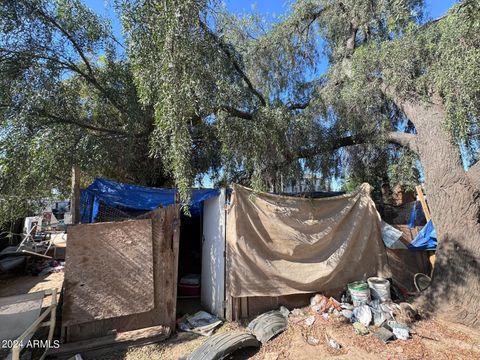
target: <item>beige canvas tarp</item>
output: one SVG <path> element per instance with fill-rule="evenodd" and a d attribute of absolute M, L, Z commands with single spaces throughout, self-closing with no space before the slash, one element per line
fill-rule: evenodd
<path fill-rule="evenodd" d="M 232 202 L 227 214 L 227 269 L 230 295 L 234 297 L 267 296 L 279 296 L 299 293 L 322 292 L 334 295 L 342 290 L 348 282 L 358 280 L 375 275 L 387 275 L 385 249 L 381 238 L 380 218 L 370 195 L 371 186 L 363 184 L 357 193 L 321 199 L 311 199 L 281 196 L 263 193 L 254 193 L 250 190 L 234 184 Z"/>

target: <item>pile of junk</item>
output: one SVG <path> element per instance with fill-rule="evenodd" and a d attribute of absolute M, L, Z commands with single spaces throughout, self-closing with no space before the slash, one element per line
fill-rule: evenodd
<path fill-rule="evenodd" d="M 242 348 L 253 347 L 258 348 L 285 330 L 289 323 L 300 324 L 305 328 L 311 327 L 320 315 L 325 321 L 330 319 L 350 324 L 357 335 L 362 336 L 372 333 L 385 344 L 392 341 L 405 341 L 411 339 L 411 330 L 409 326 L 420 317 L 412 304 L 404 302 L 400 292 L 392 286 L 390 280 L 379 277 L 371 277 L 366 280 L 349 283 L 339 302 L 334 298 L 319 294 L 314 295 L 310 300 L 310 305 L 304 308 L 295 308 L 291 311 L 282 306 L 277 310 L 269 311 L 258 316 L 248 323 L 245 329 L 218 333 L 210 336 L 212 332 L 202 334 L 210 337 L 200 346 L 191 353 L 185 359 L 212 358 L 222 358 Z M 332 338 L 327 336 L 322 340 L 310 334 L 305 340 L 309 344 L 315 346 L 324 340 L 329 347 L 335 349 L 341 349 L 342 345 Z M 212 325 L 209 330 L 220 325 L 216 322 L 214 326 L 212 321 L 208 321 Z M 184 328 L 181 323 L 180 330 L 190 331 Z"/>

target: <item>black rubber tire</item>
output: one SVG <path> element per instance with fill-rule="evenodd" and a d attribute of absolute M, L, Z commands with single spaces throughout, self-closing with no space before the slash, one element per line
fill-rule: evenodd
<path fill-rule="evenodd" d="M 278 334 L 284 331 L 288 325 L 288 320 L 281 312 L 277 310 L 273 310 L 263 314 L 257 317 L 248 324 L 248 330 L 263 344 L 265 343 Z"/>
<path fill-rule="evenodd" d="M 209 338 L 199 347 L 190 354 L 187 358 L 187 360 L 219 360 L 224 358 L 233 352 L 239 349 L 249 347 L 260 347 L 260 342 L 252 335 L 246 332 L 240 331 L 234 331 L 214 335 Z"/>

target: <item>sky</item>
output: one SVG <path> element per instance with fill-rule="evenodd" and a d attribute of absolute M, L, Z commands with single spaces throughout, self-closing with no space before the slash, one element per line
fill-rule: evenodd
<path fill-rule="evenodd" d="M 276 17 L 285 13 L 291 0 L 224 0 L 225 3 L 228 9 L 233 12 L 239 14 L 251 12 L 255 10 L 273 20 Z M 115 35 L 120 39 L 121 37 L 121 27 L 120 22 L 113 9 L 113 0 L 84 0 L 87 6 L 100 15 L 111 19 Z M 442 16 L 451 6 L 457 2 L 456 0 L 425 0 L 427 12 L 427 17 L 434 19 Z"/>

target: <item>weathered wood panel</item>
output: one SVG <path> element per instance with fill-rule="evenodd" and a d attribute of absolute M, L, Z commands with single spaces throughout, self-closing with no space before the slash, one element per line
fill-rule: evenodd
<path fill-rule="evenodd" d="M 284 306 L 290 310 L 294 308 L 301 308 L 306 306 L 310 303 L 310 299 L 314 294 L 306 293 L 308 294 L 296 294 L 274 297 L 257 297 L 231 298 L 229 302 L 233 308 L 229 311 L 227 311 L 227 320 L 232 321 L 243 319 L 249 319 L 268 311 L 281 308 L 279 306 Z"/>
<path fill-rule="evenodd" d="M 129 331 L 153 326 L 164 325 L 174 330 L 176 317 L 176 307 L 178 255 L 180 228 L 180 214 L 178 205 L 173 205 L 166 208 L 160 208 L 145 214 L 140 218 L 151 219 L 152 223 L 153 272 L 154 309 L 138 314 L 124 316 L 81 324 L 68 327 L 67 332 L 67 341 L 79 341 L 108 335 L 112 333 Z"/>
<path fill-rule="evenodd" d="M 68 248 L 66 257 L 64 302 L 62 318 L 64 326 L 85 323 L 90 321 L 107 319 L 144 312 L 154 308 L 153 277 L 152 235 L 152 221 L 149 219 L 132 221 L 92 224 L 75 225 L 69 228 L 68 237 Z"/>

